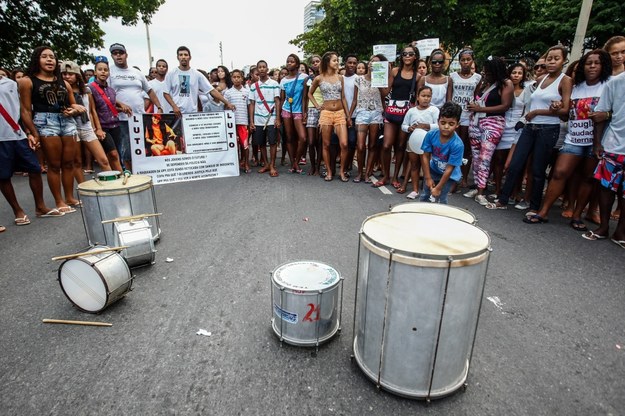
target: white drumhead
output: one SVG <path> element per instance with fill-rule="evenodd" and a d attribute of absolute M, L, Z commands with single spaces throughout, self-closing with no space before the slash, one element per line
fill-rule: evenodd
<path fill-rule="evenodd" d="M 391 210 L 391 212 L 411 212 L 431 214 L 439 215 L 457 219 L 472 224 L 476 224 L 476 217 L 470 212 L 461 208 L 456 207 L 444 204 L 439 204 L 424 202 L 409 202 L 396 205 Z"/>
<path fill-rule="evenodd" d="M 76 258 L 68 260 L 62 264 L 59 273 L 60 283 L 66 295 L 72 302 L 83 310 L 95 312 L 101 310 L 106 305 L 107 297 L 107 291 L 103 280 L 91 264 L 83 259 Z"/>
<path fill-rule="evenodd" d="M 389 212 L 371 216 L 363 222 L 362 231 L 367 237 L 380 245 L 405 252 L 423 255 L 440 256 L 453 256 L 464 255 L 482 252 L 490 247 L 490 240 L 487 234 L 478 227 L 456 219 L 438 215 L 408 212 Z"/>
<path fill-rule="evenodd" d="M 152 185 L 152 177 L 145 175 L 132 175 L 127 178 L 126 184 L 123 183 L 124 179 L 123 176 L 118 179 L 106 181 L 89 180 L 77 185 L 78 191 L 90 194 L 91 192 L 108 194 L 112 193 L 115 194 L 115 191 L 123 190 L 131 193 L 138 192 Z"/>
<path fill-rule="evenodd" d="M 326 289 L 335 285 L 339 282 L 340 278 L 338 271 L 326 264 L 314 261 L 299 261 L 297 262 L 287 263 L 280 266 L 273 272 L 272 278 L 276 284 L 287 289 L 306 291 L 316 291 Z"/>

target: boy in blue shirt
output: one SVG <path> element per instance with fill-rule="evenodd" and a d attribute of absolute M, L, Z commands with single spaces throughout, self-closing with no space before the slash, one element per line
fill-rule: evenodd
<path fill-rule="evenodd" d="M 421 155 L 424 177 L 423 192 L 420 199 L 423 203 L 428 201 L 432 202 L 436 201 L 446 205 L 448 194 L 453 185 L 462 178 L 460 167 L 462 163 L 464 148 L 463 142 L 455 131 L 459 125 L 462 109 L 459 105 L 448 101 L 441 107 L 438 122 L 439 129 L 428 132 L 425 137 L 421 149 L 425 152 Z"/>

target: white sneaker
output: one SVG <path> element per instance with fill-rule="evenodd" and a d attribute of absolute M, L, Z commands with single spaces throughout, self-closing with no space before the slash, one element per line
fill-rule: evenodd
<path fill-rule="evenodd" d="M 525 210 L 529 208 L 529 204 L 526 201 L 522 200 L 521 200 L 513 207 L 516 209 L 521 210 Z"/>
<path fill-rule="evenodd" d="M 464 197 L 469 198 L 473 198 L 478 194 L 478 190 L 477 189 L 473 189 L 463 194 Z"/>
<path fill-rule="evenodd" d="M 414 200 L 415 199 L 419 196 L 419 193 L 414 191 L 413 191 L 407 195 L 406 198 Z"/>
<path fill-rule="evenodd" d="M 476 202 L 483 206 L 487 205 L 489 201 L 487 199 L 484 195 L 476 195 L 474 199 Z"/>

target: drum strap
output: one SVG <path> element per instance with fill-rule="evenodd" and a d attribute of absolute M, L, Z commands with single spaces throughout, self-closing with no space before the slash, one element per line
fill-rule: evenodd
<path fill-rule="evenodd" d="M 3 105 L 0 102 L 0 113 L 14 131 L 14 132 L 19 133 L 21 129 L 20 128 L 16 121 L 11 117 Z"/>
<path fill-rule="evenodd" d="M 119 114 L 118 111 L 112 103 L 108 96 L 107 96 L 102 88 L 94 81 L 89 85 L 93 86 L 100 95 L 111 111 L 116 118 Z"/>

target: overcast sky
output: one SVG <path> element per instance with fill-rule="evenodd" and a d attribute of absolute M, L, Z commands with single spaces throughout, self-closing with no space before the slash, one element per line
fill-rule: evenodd
<path fill-rule="evenodd" d="M 304 54 L 288 42 L 303 32 L 304 8 L 311 0 L 274 0 L 267 2 L 255 0 L 243 0 L 214 2 L 185 0 L 167 0 L 154 15 L 149 29 L 151 41 L 152 57 L 156 60 L 162 58 L 168 61 L 170 68 L 177 65 L 176 49 L 183 44 L 190 49 L 192 54 L 191 67 L 209 70 L 221 64 L 219 50 L 219 41 L 223 46 L 223 64 L 231 69 L 255 63 L 260 59 L 266 60 L 271 68 L 285 64 L 288 54 L 297 53 L 301 58 Z M 145 24 L 129 27 L 121 25 L 121 20 L 116 19 L 105 22 L 101 26 L 105 32 L 104 41 L 106 50 L 90 50 L 96 55 L 110 56 L 107 48 L 113 43 L 119 42 L 126 46 L 128 53 L 128 62 L 130 66 L 138 66 L 142 72 L 147 74 L 148 66 L 148 50 Z M 256 29 L 260 22 L 273 22 L 262 29 Z"/>

